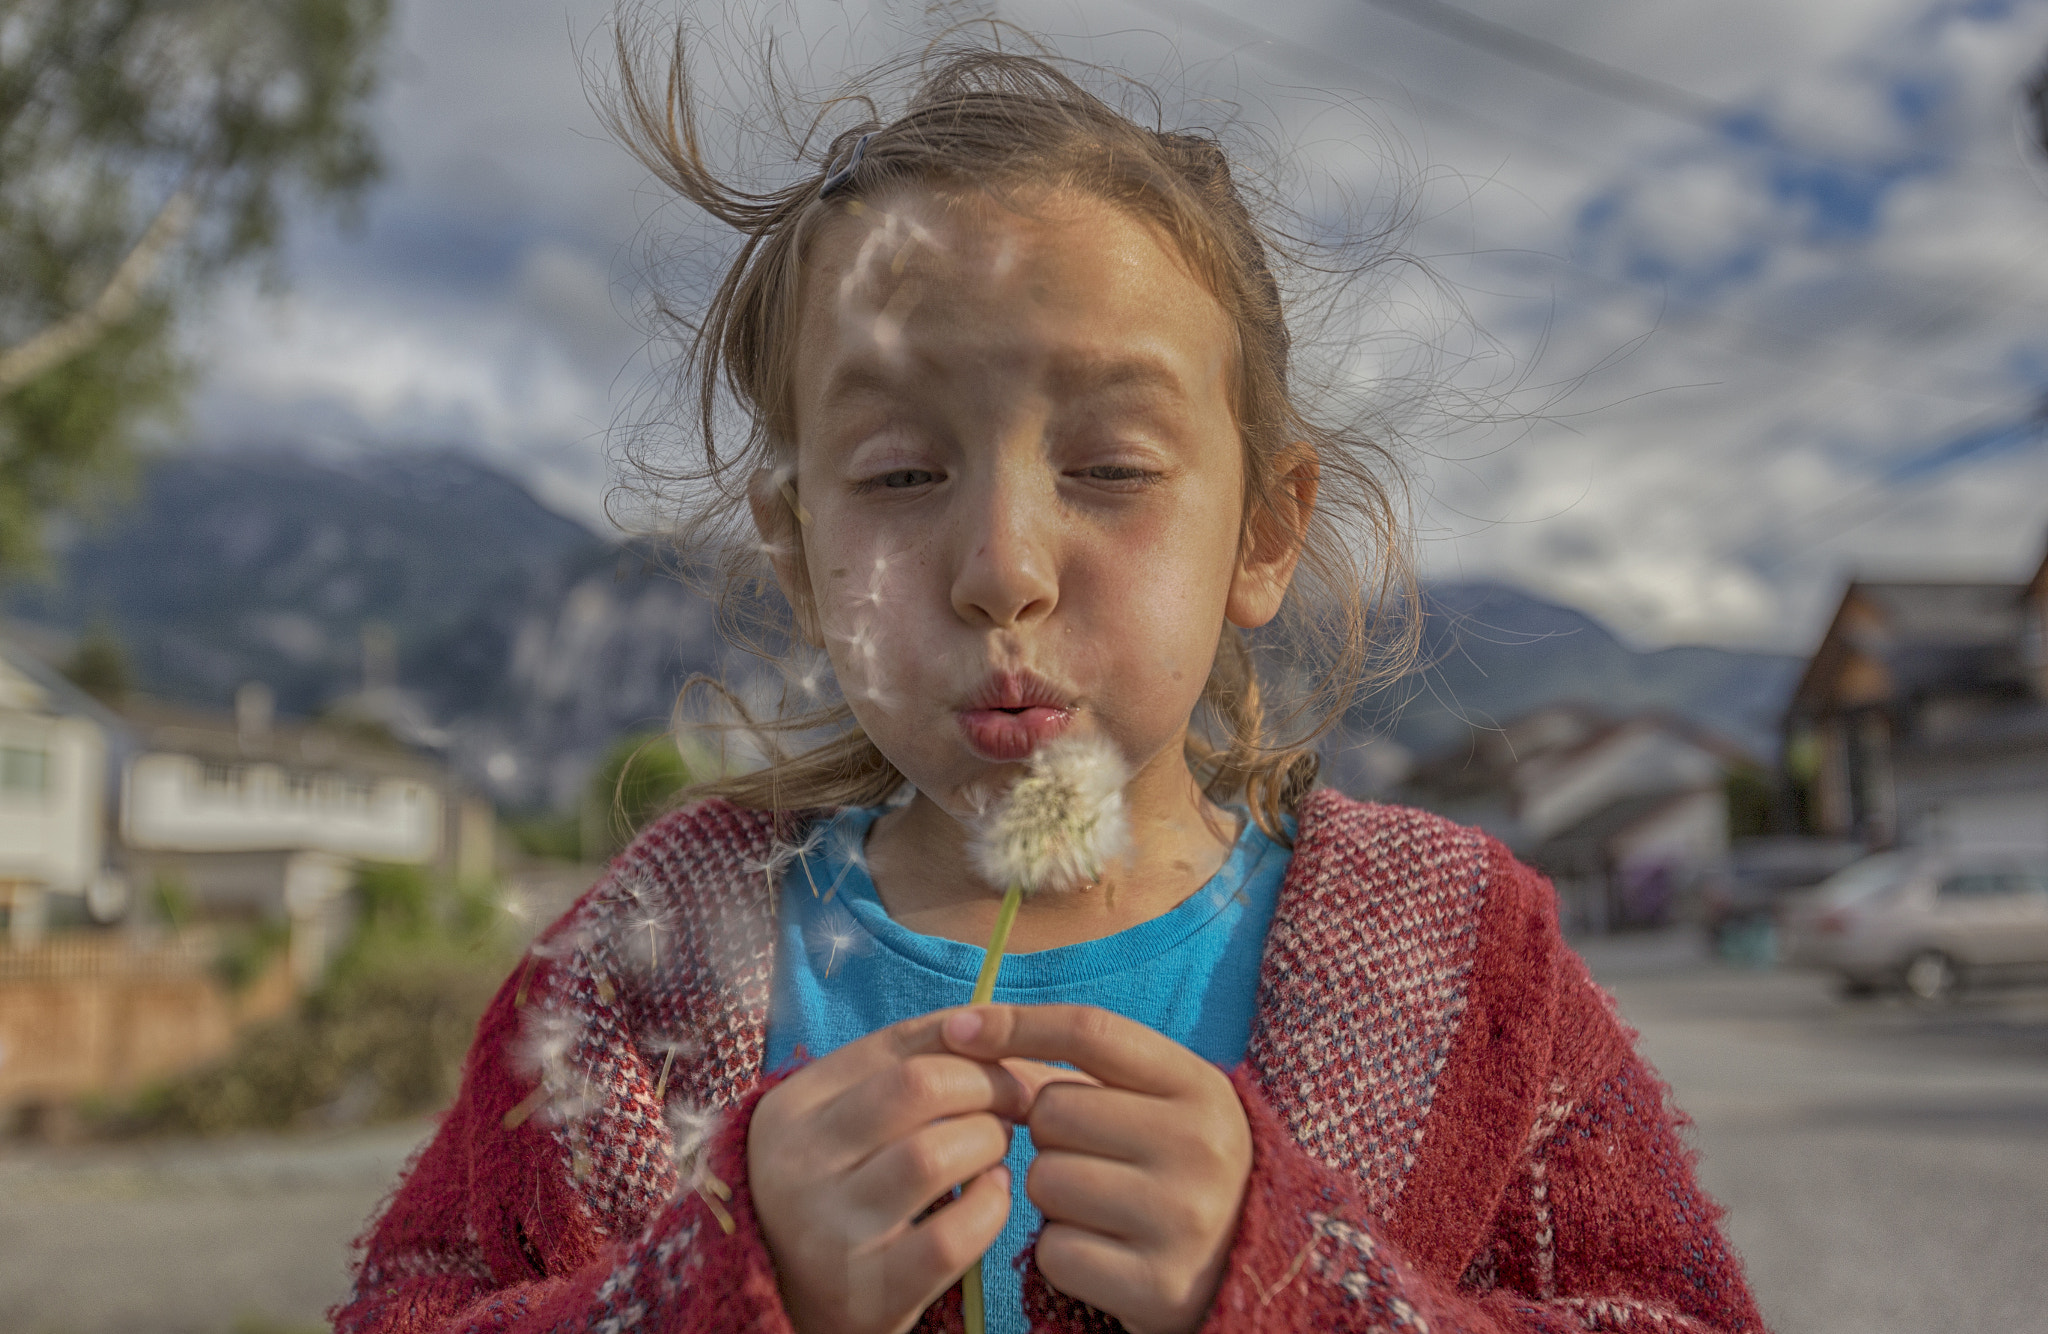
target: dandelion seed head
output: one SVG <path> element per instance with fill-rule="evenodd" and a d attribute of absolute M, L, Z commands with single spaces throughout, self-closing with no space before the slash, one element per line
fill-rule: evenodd
<path fill-rule="evenodd" d="M 979 820 L 972 848 L 977 866 L 993 885 L 1021 887 L 1025 892 L 1070 888 L 1098 879 L 1105 864 L 1125 850 L 1129 840 L 1122 790 L 1129 774 L 1112 744 L 1101 738 L 1060 738 L 1036 749 L 1027 762 L 1027 769 Z"/>
<path fill-rule="evenodd" d="M 813 957 L 817 959 L 828 977 L 838 965 L 848 958 L 865 954 L 871 944 L 871 939 L 849 912 L 835 903 L 827 903 L 805 925 L 806 945 Z"/>

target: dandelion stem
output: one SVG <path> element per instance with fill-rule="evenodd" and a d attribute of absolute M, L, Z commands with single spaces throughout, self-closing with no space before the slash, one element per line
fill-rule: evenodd
<path fill-rule="evenodd" d="M 994 930 L 970 999 L 970 1005 L 990 1002 L 1009 935 L 1021 902 L 1022 892 L 1021 886 L 1012 884 L 1003 898 Z"/>
<path fill-rule="evenodd" d="M 980 1268 L 981 1261 L 978 1257 L 974 1264 L 963 1276 L 963 1315 L 966 1334 L 985 1334 L 984 1300 Z"/>
<path fill-rule="evenodd" d="M 1008 938 L 1022 899 L 1022 886 L 1013 883 L 1005 893 L 987 951 L 970 998 L 970 1004 L 988 1003 L 991 999 Z M 981 1259 L 977 1259 L 962 1277 L 964 1326 L 967 1334 L 986 1334 Z"/>

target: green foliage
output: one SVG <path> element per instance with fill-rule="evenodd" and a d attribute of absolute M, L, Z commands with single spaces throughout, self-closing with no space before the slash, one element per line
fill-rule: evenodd
<path fill-rule="evenodd" d="M 530 856 L 555 860 L 576 862 L 582 859 L 581 821 L 578 816 L 543 814 L 505 821 L 503 826 L 520 849 Z"/>
<path fill-rule="evenodd" d="M 258 980 L 289 945 L 289 926 L 281 921 L 263 921 L 246 926 L 230 934 L 223 942 L 215 962 L 215 972 L 232 992 L 241 992 Z"/>
<path fill-rule="evenodd" d="M 358 879 L 359 927 L 321 986 L 289 1016 L 245 1030 L 226 1059 L 208 1068 L 154 1085 L 125 1106 L 85 1113 L 101 1132 L 116 1135 L 158 1133 L 210 1134 L 360 1123 L 419 1114 L 444 1106 L 453 1095 L 478 1016 L 509 970 L 516 953 L 489 885 L 456 886 L 411 867 L 365 866 Z"/>
<path fill-rule="evenodd" d="M 50 509 L 93 501 L 126 474 L 137 440 L 149 425 L 173 423 L 192 374 L 174 348 L 176 309 L 230 265 L 275 256 L 288 198 L 351 202 L 379 171 L 368 114 L 390 0 L 5 0 L 0 18 L 0 362 L 28 347 L 65 349 L 0 378 L 0 570 L 25 568 L 39 559 L 41 519 Z"/>
<path fill-rule="evenodd" d="M 616 740 L 590 781 L 579 851 L 589 860 L 614 854 L 655 818 L 671 808 L 678 793 L 694 781 L 692 762 L 685 756 L 672 732 L 633 733 Z M 701 773 L 708 768 L 700 757 L 695 768 Z"/>
<path fill-rule="evenodd" d="M 182 930 L 194 917 L 195 909 L 190 891 L 183 879 L 174 872 L 159 872 L 152 880 L 148 896 L 148 903 L 155 917 L 176 930 Z"/>
<path fill-rule="evenodd" d="M 1762 836 L 1771 832 L 1773 824 L 1774 791 L 1771 776 L 1767 770 L 1752 764 L 1737 764 L 1730 768 L 1725 779 L 1730 836 L 1737 838 Z"/>
<path fill-rule="evenodd" d="M 125 650 L 110 629 L 103 625 L 96 625 L 83 636 L 63 669 L 63 675 L 76 686 L 103 702 L 117 704 L 124 698 L 130 686 L 130 670 Z"/>
<path fill-rule="evenodd" d="M 1795 832 L 1809 834 L 1819 833 L 1818 788 L 1821 764 L 1821 745 L 1819 737 L 1810 729 L 1802 729 L 1789 739 L 1784 753 L 1783 766 L 1790 791 L 1792 824 Z"/>

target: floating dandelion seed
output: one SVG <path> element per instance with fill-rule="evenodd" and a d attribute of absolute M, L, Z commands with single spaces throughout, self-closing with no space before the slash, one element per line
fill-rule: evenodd
<path fill-rule="evenodd" d="M 625 910 L 616 920 L 619 930 L 610 941 L 619 960 L 631 971 L 650 975 L 658 971 L 660 964 L 660 935 L 671 929 L 673 911 L 658 893 L 651 879 L 638 872 L 621 877 L 613 886 L 609 900 Z"/>
<path fill-rule="evenodd" d="M 977 866 L 991 882 L 1008 886 L 970 1002 L 979 1005 L 991 1000 L 1006 943 L 1024 893 L 1067 888 L 1098 879 L 1105 864 L 1128 846 L 1128 830 L 1122 795 L 1128 772 L 1113 746 L 1103 738 L 1061 738 L 1038 748 L 1029 758 L 1027 771 L 978 821 L 973 851 Z M 984 1300 L 979 1262 L 963 1275 L 963 1305 L 967 1334 L 985 1334 Z"/>
<path fill-rule="evenodd" d="M 528 1009 L 520 1037 L 512 1053 L 515 1067 L 537 1082 L 525 1099 L 506 1112 L 502 1122 L 507 1129 L 515 1128 L 537 1112 L 547 1121 L 559 1124 L 577 1120 L 593 1109 L 596 1101 L 586 1079 L 577 1069 L 572 1057 L 583 1036 L 581 1025 L 570 1015 L 556 1010 Z"/>
<path fill-rule="evenodd" d="M 717 1111 L 680 1102 L 664 1108 L 664 1117 L 671 1136 L 671 1151 L 682 1193 L 696 1192 L 727 1234 L 734 1232 L 735 1223 L 723 1202 L 731 1199 L 731 1189 L 707 1168 L 706 1151 L 719 1123 Z"/>
<path fill-rule="evenodd" d="M 837 904 L 828 903 L 805 927 L 807 944 L 813 956 L 822 959 L 824 975 L 829 979 L 836 964 L 843 959 L 867 953 L 869 938 L 850 913 Z"/>
<path fill-rule="evenodd" d="M 658 1104 L 664 1103 L 669 1080 L 678 1057 L 687 1060 L 699 1055 L 704 1047 L 700 1039 L 688 1035 L 669 1038 L 656 1038 L 649 1043 L 650 1050 L 663 1052 L 663 1059 L 653 1092 L 653 1099 Z"/>

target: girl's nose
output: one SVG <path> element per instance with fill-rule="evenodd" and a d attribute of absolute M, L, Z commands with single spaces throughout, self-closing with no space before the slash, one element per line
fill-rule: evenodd
<path fill-rule="evenodd" d="M 959 617 L 978 627 L 1013 628 L 1045 619 L 1057 603 L 1057 568 L 1050 548 L 1056 522 L 1057 495 L 1050 494 L 1035 469 L 1004 470 L 987 478 L 960 515 L 959 558 L 952 586 L 952 604 Z"/>

